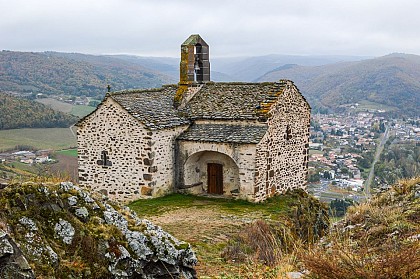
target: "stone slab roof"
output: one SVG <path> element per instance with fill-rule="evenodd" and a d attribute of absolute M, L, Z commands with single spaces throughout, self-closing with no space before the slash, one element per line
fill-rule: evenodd
<path fill-rule="evenodd" d="M 208 46 L 208 45 L 198 34 L 194 34 L 190 36 L 183 42 L 182 46 L 191 45 L 196 45 L 197 43 L 201 43 L 203 45 Z"/>
<path fill-rule="evenodd" d="M 267 130 L 267 125 L 248 125 L 216 124 L 193 124 L 190 128 L 183 133 L 176 139 L 181 140 L 194 141 L 217 142 L 242 143 L 259 143 L 262 138 Z"/>
<path fill-rule="evenodd" d="M 192 119 L 221 119 L 244 120 L 254 120 L 265 116 L 272 104 L 275 102 L 286 86 L 286 82 L 282 81 L 281 82 L 253 83 L 206 83 L 194 96 L 185 107 L 178 110 Z"/>
<path fill-rule="evenodd" d="M 110 97 L 120 104 L 127 111 L 141 122 L 144 123 L 147 128 L 152 129 L 161 129 L 188 124 L 191 122 L 186 118 L 180 115 L 174 107 L 173 104 L 174 95 L 176 91 L 176 86 L 166 86 L 162 88 L 154 90 L 136 90 L 124 91 L 110 94 Z"/>
<path fill-rule="evenodd" d="M 185 100 L 185 104 L 177 107 L 175 104 L 183 102 L 182 98 L 188 94 L 178 94 L 184 85 L 167 85 L 159 89 L 137 90 L 130 90 L 111 93 L 108 93 L 107 98 L 111 98 L 121 105 L 128 112 L 150 129 L 162 129 L 189 124 L 198 119 L 209 120 L 258 120 L 264 123 L 267 118 L 271 105 L 274 104 L 287 86 L 293 85 L 291 81 L 282 80 L 278 82 L 252 83 L 218 83 L 210 82 L 206 83 L 196 92 L 192 95 L 191 99 Z M 87 116 L 78 122 L 82 123 Z M 181 96 L 181 101 L 179 101 L 177 96 Z"/>

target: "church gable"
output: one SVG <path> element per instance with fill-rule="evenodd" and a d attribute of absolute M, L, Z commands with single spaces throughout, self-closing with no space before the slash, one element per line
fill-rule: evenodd
<path fill-rule="evenodd" d="M 113 198 L 121 200 L 129 200 L 140 197 L 140 189 L 145 174 L 148 174 L 148 167 L 143 163 L 148 160 L 147 147 L 150 140 L 150 131 L 141 123 L 111 98 L 107 97 L 101 104 L 96 111 L 91 114 L 78 124 L 77 136 L 78 140 L 79 183 L 95 190 L 99 190 Z"/>

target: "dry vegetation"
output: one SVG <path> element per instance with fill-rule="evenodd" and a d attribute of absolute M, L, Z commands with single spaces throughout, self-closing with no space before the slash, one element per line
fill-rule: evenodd
<path fill-rule="evenodd" d="M 299 191 L 276 197 L 259 204 L 224 199 L 190 196 L 176 194 L 156 199 L 138 201 L 129 205 L 138 215 L 152 221 L 179 239 L 189 242 L 197 254 L 199 262 L 196 268 L 199 278 L 288 278 L 288 271 L 300 272 L 300 278 L 364 278 L 368 279 L 407 278 L 420 278 L 420 178 L 398 182 L 388 191 L 378 195 L 367 203 L 348 208 L 345 218 L 328 229 L 329 222 L 326 207 L 310 196 Z M 96 245 L 93 240 L 83 239 L 83 246 L 89 250 Z M 80 268 L 72 265 L 71 269 Z M 76 252 L 70 249 L 69 254 Z"/>
<path fill-rule="evenodd" d="M 309 278 L 390 278 L 420 278 L 420 200 L 420 178 L 401 181 L 393 186 L 390 190 L 377 196 L 367 203 L 349 208 L 344 220 L 336 224 L 331 233 L 319 244 L 307 250 L 300 251 L 299 255 L 305 267 L 309 272 Z"/>
<path fill-rule="evenodd" d="M 368 279 L 395 278 L 420 278 L 420 202 L 420 178 L 401 181 L 390 190 L 377 196 L 367 203 L 351 207 L 344 219 L 334 225 L 327 234 L 325 211 L 310 197 L 295 193 L 293 197 L 277 197 L 265 204 L 253 205 L 242 202 L 181 196 L 168 201 L 162 200 L 140 201 L 130 205 L 138 212 L 181 239 L 191 243 L 199 258 L 197 269 L 199 277 L 204 278 L 288 278 L 288 272 L 299 270 L 301 278 L 364 278 Z M 276 203 L 278 208 L 275 212 Z"/>
<path fill-rule="evenodd" d="M 311 243 L 327 232 L 329 222 L 327 212 L 327 208 L 318 201 L 301 191 L 295 191 L 282 196 L 275 197 L 263 203 L 257 204 L 241 201 L 179 195 L 173 195 L 157 199 L 137 201 L 129 206 L 141 216 L 146 217 L 179 239 L 189 242 L 196 252 L 199 260 L 197 270 L 198 276 L 214 278 L 282 278 L 286 271 L 292 271 L 295 258 L 291 256 L 299 244 Z"/>

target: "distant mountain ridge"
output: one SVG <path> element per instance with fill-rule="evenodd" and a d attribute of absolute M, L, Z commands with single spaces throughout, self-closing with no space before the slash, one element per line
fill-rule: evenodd
<path fill-rule="evenodd" d="M 300 56 L 275 54 L 255 57 L 241 57 L 211 58 L 211 81 L 276 81 L 280 79 L 292 79 L 313 107 L 326 107 L 334 109 L 341 105 L 356 103 L 365 101 L 392 107 L 397 112 L 410 115 L 418 115 L 420 84 L 420 56 L 404 54 L 393 54 L 376 58 L 371 58 L 360 56 Z M 179 81 L 179 59 L 168 57 L 144 57 L 129 55 L 90 55 L 74 53 L 42 52 L 43 53 L 3 51 L 0 54 L 0 91 L 11 91 L 30 94 L 42 93 L 47 95 L 86 96 L 102 99 L 106 91 L 106 86 L 110 83 L 112 91 L 135 88 L 152 88 Z"/>
<path fill-rule="evenodd" d="M 258 77 L 276 68 L 289 64 L 296 64 L 304 66 L 317 66 L 330 64 L 339 62 L 352 61 L 358 61 L 369 58 L 364 56 L 336 56 L 332 55 L 328 56 L 321 56 L 313 55 L 309 56 L 297 55 L 289 55 L 272 54 L 268 55 L 251 57 L 216 58 L 211 58 L 212 69 L 216 71 L 224 73 L 232 77 L 232 81 L 257 81 Z"/>
<path fill-rule="evenodd" d="M 420 56 L 407 54 L 391 54 L 386 56 L 355 62 L 346 62 L 313 67 L 295 65 L 283 66 L 268 72 L 256 80 L 259 81 L 273 81 L 281 79 L 290 79 L 294 81 L 305 97 L 307 97 L 310 103 L 328 107 L 333 109 L 340 105 L 355 103 L 366 101 L 386 105 L 394 108 L 403 114 L 410 115 L 419 115 L 420 99 Z"/>

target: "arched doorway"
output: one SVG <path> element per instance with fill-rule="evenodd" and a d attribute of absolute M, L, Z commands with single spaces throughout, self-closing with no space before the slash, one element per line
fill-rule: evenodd
<path fill-rule="evenodd" d="M 201 192 L 213 194 L 232 196 L 232 191 L 237 193 L 239 190 L 239 170 L 237 165 L 233 159 L 227 155 L 219 152 L 211 151 L 200 151 L 190 156 L 186 161 L 184 165 L 184 171 L 183 175 L 184 179 L 184 185 L 189 186 L 201 186 Z"/>

